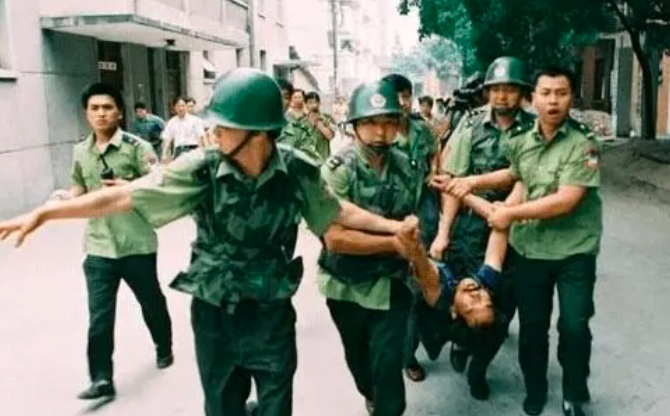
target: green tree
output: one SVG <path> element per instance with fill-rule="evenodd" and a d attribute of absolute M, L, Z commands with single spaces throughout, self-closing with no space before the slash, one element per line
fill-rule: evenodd
<path fill-rule="evenodd" d="M 670 0 L 400 0 L 399 9 L 400 13 L 408 13 L 413 7 L 419 10 L 421 26 L 420 35 L 438 34 L 454 41 L 463 52 L 465 72 L 484 69 L 492 60 L 501 55 L 514 55 L 526 61 L 532 69 L 549 63 L 567 65 L 574 63 L 576 48 L 593 42 L 599 32 L 610 32 L 616 30 L 616 20 L 630 34 L 634 52 L 642 70 L 643 82 L 643 137 L 655 138 L 657 61 L 661 51 L 670 47 Z"/>
<path fill-rule="evenodd" d="M 434 69 L 439 79 L 445 83 L 450 83 L 456 74 L 461 73 L 462 59 L 460 48 L 453 42 L 444 38 L 436 36 L 424 37 L 421 42 L 409 51 L 405 52 L 398 38 L 395 40 L 392 53 L 390 71 L 402 74 L 414 80 L 419 80 L 424 74 Z"/>
<path fill-rule="evenodd" d="M 416 7 L 419 11 L 421 26 L 419 35 L 437 34 L 452 40 L 460 47 L 464 57 L 466 71 L 483 70 L 495 58 L 502 55 L 513 55 L 525 60 L 531 68 L 550 63 L 572 64 L 574 59 L 574 47 L 592 41 L 599 31 L 610 22 L 604 6 L 601 1 L 569 0 L 401 0 L 399 7 L 400 13 L 406 13 Z"/>

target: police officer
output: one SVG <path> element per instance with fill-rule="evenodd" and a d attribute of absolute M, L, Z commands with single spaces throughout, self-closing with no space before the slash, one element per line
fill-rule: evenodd
<path fill-rule="evenodd" d="M 417 212 L 421 223 L 422 239 L 425 245 L 430 244 L 436 234 L 437 224 L 439 220 L 439 196 L 426 185 L 429 178 L 434 172 L 438 150 L 438 143 L 428 125 L 422 120 L 421 116 L 412 114 L 412 99 L 413 87 L 411 81 L 403 75 L 397 74 L 389 74 L 382 79 L 383 82 L 391 83 L 398 97 L 402 110 L 400 131 L 395 141 L 394 145 L 408 155 L 411 164 L 417 168 L 417 173 L 422 189 L 421 198 Z M 412 381 L 419 382 L 425 379 L 426 375 L 425 370 L 419 363 L 415 356 L 419 343 L 419 337 L 416 328 L 416 315 L 413 311 L 408 322 L 405 359 L 405 374 Z"/>
<path fill-rule="evenodd" d="M 448 143 L 441 171 L 452 177 L 460 177 L 494 171 L 508 166 L 505 150 L 511 134 L 531 127 L 533 117 L 521 109 L 522 100 L 529 89 L 524 66 L 518 59 L 511 57 L 502 57 L 495 60 L 488 69 L 484 83 L 489 104 L 467 116 L 460 124 Z M 430 251 L 434 258 L 445 258 L 457 275 L 468 275 L 474 273 L 482 262 L 489 234 L 489 228 L 485 219 L 475 213 L 470 207 L 462 206 L 459 199 L 445 193 L 442 197 L 442 214 L 439 230 Z M 468 379 L 472 396 L 478 399 L 487 399 L 489 389 L 485 379 L 486 369 L 500 345 L 502 338 L 497 345 L 491 343 L 491 350 L 474 358 L 469 368 Z M 504 283 L 497 304 L 507 319 L 511 319 L 514 309 L 513 295 L 511 282 L 507 279 Z M 458 343 L 452 342 L 450 360 L 454 369 L 462 373 L 467 365 L 468 351 L 460 347 Z M 489 201 L 504 201 L 508 196 L 508 190 L 494 192 L 486 192 L 480 195 Z M 469 335 L 467 329 L 458 336 L 467 341 Z M 505 317 L 497 323 L 504 325 Z"/>
<path fill-rule="evenodd" d="M 194 249 L 197 255 L 186 273 L 181 273 L 170 286 L 193 296 L 192 315 L 197 361 L 205 399 L 205 415 L 210 416 L 238 416 L 244 414 L 252 378 L 257 386 L 259 416 L 289 416 L 292 412 L 292 382 L 297 362 L 295 335 L 295 312 L 290 301 L 300 282 L 303 270 L 301 258 L 293 258 L 300 220 L 304 218 L 313 232 L 322 236 L 332 232 L 334 224 L 383 234 L 398 231 L 402 223 L 376 216 L 349 203 L 338 201 L 325 187 L 316 164 L 298 150 L 274 144 L 285 122 L 279 87 L 269 76 L 257 70 L 240 68 L 223 75 L 214 86 L 213 97 L 206 112 L 212 126 L 210 135 L 217 148 L 195 150 L 128 185 L 110 188 L 69 201 L 38 208 L 29 214 L 0 224 L 0 239 L 17 232 L 17 244 L 46 221 L 58 218 L 101 216 L 124 212 L 135 212 L 157 228 L 195 211 L 198 231 Z"/>
<path fill-rule="evenodd" d="M 115 395 L 113 364 L 115 313 L 118 290 L 122 280 L 126 283 L 140 303 L 143 316 L 156 348 L 156 365 L 161 369 L 169 367 L 173 363 L 171 322 L 165 298 L 160 287 L 157 272 L 157 237 L 151 225 L 138 212 L 128 212 L 104 218 L 95 218 L 88 221 L 85 236 L 86 258 L 83 265 L 88 296 L 89 321 L 87 355 L 91 385 L 79 395 L 80 399 L 91 400 Z M 157 159 L 151 144 L 122 130 L 119 125 L 124 115 L 124 104 L 121 93 L 114 87 L 100 82 L 88 87 L 82 95 L 81 102 L 92 130 L 92 134 L 74 147 L 71 189 L 54 192 L 51 204 L 59 200 L 72 200 L 104 187 L 117 187 L 148 173 Z"/>
<path fill-rule="evenodd" d="M 299 118 L 287 117 L 287 122 L 283 129 L 281 136 L 278 138 L 279 142 L 297 149 L 301 151 L 317 161 L 323 161 L 322 157 L 317 148 L 317 144 L 320 139 L 317 135 L 317 131 L 309 125 L 307 118 L 302 114 Z M 294 95 L 303 94 L 302 90 L 296 90 L 290 81 L 283 79 L 276 79 L 280 86 L 282 94 L 282 99 L 284 111 L 289 115 L 289 107 Z"/>
<path fill-rule="evenodd" d="M 319 286 L 322 294 L 327 297 L 327 304 L 344 346 L 346 361 L 370 414 L 377 416 L 395 416 L 403 414 L 406 406 L 403 376 L 403 361 L 404 341 L 412 297 L 409 287 L 409 265 L 400 255 L 402 251 L 395 237 L 373 235 L 350 230 L 342 229 L 327 236 L 320 258 Z M 384 82 L 359 86 L 352 94 L 348 122 L 353 124 L 356 140 L 352 145 L 330 158 L 322 167 L 322 175 L 336 196 L 391 219 L 401 219 L 415 212 L 420 191 L 417 165 L 412 165 L 405 153 L 392 145 L 399 130 L 402 111 L 393 87 Z"/>
<path fill-rule="evenodd" d="M 443 189 L 460 197 L 475 189 L 507 187 L 519 179 L 524 185 L 523 203 L 515 206 L 500 206 L 488 217 L 489 224 L 496 229 L 504 229 L 511 225 L 509 262 L 517 293 L 520 326 L 519 357 L 527 392 L 523 407 L 526 414 L 533 416 L 542 413 L 547 398 L 548 332 L 551 321 L 554 287 L 558 292 L 559 320 L 558 358 L 563 370 L 563 411 L 566 416 L 584 416 L 582 404 L 590 400 L 588 381 L 592 338 L 588 323 L 594 312 L 593 292 L 596 276 L 596 262 L 602 231 L 602 208 L 599 193 L 599 152 L 596 140 L 586 127 L 569 118 L 575 83 L 572 72 L 559 68 L 548 68 L 537 73 L 533 98 L 539 116 L 532 128 L 516 137 L 510 143 L 511 167 L 497 172 L 450 181 Z"/>
<path fill-rule="evenodd" d="M 337 128 L 335 121 L 330 115 L 321 111 L 321 98 L 317 92 L 311 91 L 305 95 L 305 106 L 308 112 L 306 118 L 306 122 L 313 131 L 315 142 L 314 146 L 316 151 L 319 155 L 321 160 L 325 161 L 331 155 L 330 144 L 335 137 L 335 132 Z"/>

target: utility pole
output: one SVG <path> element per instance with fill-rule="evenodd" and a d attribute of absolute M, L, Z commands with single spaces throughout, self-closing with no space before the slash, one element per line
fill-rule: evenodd
<path fill-rule="evenodd" d="M 330 0 L 331 10 L 332 28 L 333 62 L 333 88 L 335 97 L 339 97 L 338 78 L 338 63 L 339 65 L 338 53 L 339 49 L 338 42 L 337 6 L 338 0 Z"/>

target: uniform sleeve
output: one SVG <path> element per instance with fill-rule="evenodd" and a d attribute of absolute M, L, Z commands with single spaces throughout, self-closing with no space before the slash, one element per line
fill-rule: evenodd
<path fill-rule="evenodd" d="M 160 227 L 186 215 L 192 212 L 203 200 L 209 191 L 208 181 L 199 179 L 197 173 L 206 164 L 204 150 L 195 150 L 182 156 L 166 166 L 162 166 L 147 175 L 131 183 L 131 193 L 134 209 L 156 228 Z"/>
<path fill-rule="evenodd" d="M 511 173 L 517 178 L 520 178 L 519 159 L 517 155 L 517 148 L 519 143 L 526 136 L 520 136 L 513 139 L 508 139 L 503 149 L 503 153 L 510 164 L 509 168 Z"/>
<path fill-rule="evenodd" d="M 349 176 L 347 169 L 341 166 L 336 167 L 332 169 L 327 162 L 321 166 L 321 175 L 328 188 L 337 198 L 344 199 L 348 199 L 348 195 L 350 183 Z"/>
<path fill-rule="evenodd" d="M 595 188 L 600 186 L 600 151 L 596 142 L 589 140 L 584 140 L 577 144 L 563 168 L 559 176 L 559 185 L 574 185 Z"/>
<path fill-rule="evenodd" d="M 151 170 L 151 166 L 158 162 L 157 156 L 152 146 L 147 142 L 143 140 L 139 142 L 136 153 L 136 161 L 138 168 L 138 172 L 140 176 L 147 175 Z"/>
<path fill-rule="evenodd" d="M 75 149 L 72 166 L 71 175 L 71 182 L 73 186 L 77 186 L 86 189 L 85 181 L 81 165 L 78 159 L 78 155 Z"/>
<path fill-rule="evenodd" d="M 468 174 L 470 167 L 470 159 L 472 147 L 472 142 L 470 136 L 471 130 L 463 126 L 462 122 L 455 132 L 453 137 L 448 141 L 447 145 L 449 148 L 448 154 L 442 165 L 441 170 L 454 176 L 459 177 L 465 176 Z"/>
<path fill-rule="evenodd" d="M 427 125 L 426 128 L 425 134 L 428 141 L 429 154 L 431 159 L 438 153 L 439 149 L 439 141 L 437 136 L 435 132 L 435 129 Z"/>
<path fill-rule="evenodd" d="M 326 183 L 319 173 L 318 168 L 314 167 L 308 174 L 298 175 L 296 179 L 302 195 L 302 200 L 301 213 L 311 231 L 318 236 L 323 235 L 339 216 L 340 205 L 337 198 L 331 193 Z"/>

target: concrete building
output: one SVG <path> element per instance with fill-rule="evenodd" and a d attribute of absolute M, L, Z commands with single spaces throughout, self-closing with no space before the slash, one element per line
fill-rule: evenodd
<path fill-rule="evenodd" d="M 256 66 L 272 72 L 272 62 L 286 59 L 288 49 L 283 21 L 283 0 L 0 0 L 0 175 L 3 191 L 0 195 L 0 215 L 5 216 L 39 204 L 53 189 L 68 186 L 72 146 L 89 132 L 78 100 L 82 90 L 91 82 L 102 81 L 116 85 L 122 90 L 130 109 L 137 100 L 147 103 L 157 115 L 169 117 L 169 102 L 175 95 L 188 94 L 204 105 L 209 97 L 212 83 L 217 74 L 238 66 Z M 126 118 L 132 119 L 132 111 L 127 111 Z"/>
<path fill-rule="evenodd" d="M 337 91 L 346 97 L 359 83 L 373 81 L 383 75 L 383 67 L 387 64 L 390 54 L 389 39 L 393 39 L 389 22 L 391 13 L 396 13 L 394 2 L 387 0 L 288 0 L 287 4 L 289 43 L 302 58 L 304 65 L 317 80 L 321 90 L 327 96 Z M 338 70 L 337 86 L 334 78 L 333 35 L 333 7 L 334 5 L 337 36 Z"/>
<path fill-rule="evenodd" d="M 288 42 L 295 55 L 299 56 L 303 69 L 292 78 L 296 87 L 306 89 L 315 83 L 303 75 L 306 69 L 315 79 L 321 93 L 329 94 L 334 90 L 332 82 L 333 72 L 332 25 L 331 0 L 286 0 L 286 15 Z"/>
<path fill-rule="evenodd" d="M 612 113 L 612 131 L 618 136 L 640 135 L 642 128 L 642 72 L 632 48 L 629 36 L 625 31 L 621 30 L 613 33 L 602 34 L 596 44 L 582 48 L 577 74 L 580 81 L 578 106 L 585 109 L 594 109 Z M 659 51 L 649 56 L 656 62 L 651 66 L 658 80 L 656 109 L 657 117 L 656 132 L 660 137 L 670 135 L 670 56 L 668 51 Z"/>
<path fill-rule="evenodd" d="M 339 29 L 340 54 L 340 80 L 339 91 L 346 96 L 350 94 L 356 86 L 363 82 L 369 82 L 378 79 L 384 74 L 382 68 L 386 66 L 390 56 L 390 52 L 389 19 L 390 12 L 394 11 L 393 7 L 389 7 L 389 0 L 340 0 L 341 6 L 341 21 Z"/>

